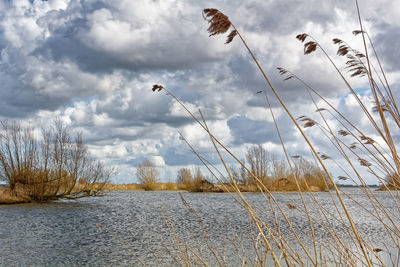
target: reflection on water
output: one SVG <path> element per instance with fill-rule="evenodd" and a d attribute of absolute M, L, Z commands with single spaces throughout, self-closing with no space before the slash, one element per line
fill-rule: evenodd
<path fill-rule="evenodd" d="M 69 201 L 61 201 L 54 203 L 7 206 L 0 206 L 0 266 L 80 266 L 84 265 L 109 266 L 139 264 L 133 255 L 122 246 L 120 242 L 127 246 L 146 263 L 154 263 L 155 258 L 164 263 L 170 259 L 165 250 L 166 245 L 169 249 L 171 243 L 169 231 L 165 223 L 164 208 L 173 222 L 176 232 L 193 246 L 204 247 L 203 236 L 198 218 L 191 213 L 183 204 L 177 192 L 112 192 L 106 196 Z M 257 237 L 247 214 L 228 194 L 205 194 L 183 193 L 184 198 L 199 214 L 204 221 L 210 243 L 221 251 L 232 265 L 238 261 L 233 243 L 237 240 L 251 258 L 254 242 Z M 377 225 L 368 213 L 362 211 L 357 205 L 349 204 L 349 209 L 362 236 L 374 240 L 378 247 L 388 240 L 387 234 L 380 225 Z M 266 222 L 271 221 L 271 212 L 267 206 L 264 197 L 259 194 L 246 194 L 248 200 L 253 203 Z M 307 231 L 307 220 L 298 209 L 288 209 L 283 205 L 287 210 L 287 214 L 296 229 Z M 275 194 L 279 203 L 286 203 L 291 199 L 300 206 L 299 196 L 295 194 Z M 315 194 L 322 205 L 329 210 L 334 210 L 328 193 Z M 395 211 L 388 193 L 380 192 L 376 194 L 384 206 Z M 347 191 L 363 205 L 368 206 L 368 200 L 357 191 Z M 282 224 L 282 232 L 288 239 L 292 238 L 289 229 Z M 323 241 L 327 237 L 323 231 L 317 231 L 317 238 Z M 345 231 L 332 219 L 333 225 L 337 224 L 337 232 Z M 103 224 L 107 228 L 98 228 L 98 224 Z M 312 246 L 310 239 L 308 245 Z"/>

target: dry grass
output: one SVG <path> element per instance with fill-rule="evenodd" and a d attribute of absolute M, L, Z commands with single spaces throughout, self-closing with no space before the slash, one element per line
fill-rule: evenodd
<path fill-rule="evenodd" d="M 213 184 L 207 181 L 207 183 L 203 180 L 196 183 L 186 184 L 181 184 L 169 182 L 165 183 L 155 183 L 152 191 L 178 191 L 201 192 L 215 192 L 215 193 L 232 191 L 233 185 L 229 183 L 219 184 Z M 269 187 L 272 192 L 297 191 L 294 179 L 289 177 L 288 179 L 277 179 L 269 181 L 267 187 Z M 311 191 L 316 192 L 322 192 L 327 190 L 324 182 L 320 179 L 316 177 L 312 177 L 305 179 L 300 179 L 301 183 L 302 191 L 307 192 Z M 102 190 L 111 191 L 146 191 L 145 185 L 133 183 L 131 184 L 105 184 Z M 242 192 L 260 192 L 260 188 L 254 184 L 237 184 Z M 306 185 L 306 184 L 308 184 L 308 189 Z"/>
<path fill-rule="evenodd" d="M 46 202 L 58 199 L 57 197 L 52 194 L 53 190 L 50 190 L 50 193 L 48 195 L 44 194 L 42 199 L 38 199 L 30 197 L 30 192 L 36 188 L 31 186 L 22 184 L 16 184 L 15 188 L 12 191 L 9 186 L 0 186 L 0 204 L 18 204 L 23 203 L 42 202 Z M 98 196 L 102 194 L 99 192 L 104 192 L 105 188 L 103 183 L 91 184 L 89 188 L 86 184 L 76 184 L 71 191 L 71 197 L 65 196 L 63 197 L 72 199 L 76 198 L 73 194 L 78 194 L 81 196 L 90 196 L 94 194 L 95 191 Z M 63 191 L 68 189 L 65 187 L 60 185 L 59 190 Z"/>
<path fill-rule="evenodd" d="M 384 186 L 382 185 L 380 189 L 383 190 L 400 190 L 400 177 L 399 175 L 395 173 L 390 173 L 392 174 L 387 175 L 385 179 L 386 185 Z"/>
<path fill-rule="evenodd" d="M 298 190 L 296 183 L 296 179 L 292 176 L 285 178 L 281 178 L 269 179 L 263 180 L 263 187 L 267 188 L 271 192 L 297 192 Z M 323 177 L 308 176 L 304 178 L 298 179 L 300 186 L 302 192 L 325 192 L 331 189 L 331 186 L 327 186 L 326 182 Z M 237 186 L 241 192 L 261 192 L 264 190 L 255 184 L 241 184 L 237 183 Z M 222 185 L 220 184 L 215 184 L 215 186 L 223 192 L 233 192 L 235 186 L 230 183 L 226 183 Z"/>
<path fill-rule="evenodd" d="M 104 190 L 111 191 L 144 191 L 146 190 L 146 186 L 142 184 L 137 184 L 134 183 L 130 184 L 105 184 L 104 186 Z M 152 187 L 153 191 L 165 191 L 167 190 L 172 191 L 176 191 L 183 190 L 184 186 L 179 184 L 168 182 L 166 183 L 154 183 Z"/>
<path fill-rule="evenodd" d="M 320 53 L 338 74 L 358 104 L 360 111 L 369 123 L 369 129 L 381 139 L 379 143 L 366 135 L 361 128 L 352 122 L 322 95 L 294 73 L 282 68 L 278 68 L 280 74 L 284 76 L 284 80 L 297 80 L 305 89 L 316 111 L 313 115 L 296 117 L 281 97 L 279 89 L 274 86 L 242 35 L 225 14 L 215 9 L 204 9 L 204 16 L 209 24 L 208 32 L 210 36 L 225 33 L 232 29 L 226 43 L 232 42 L 237 35 L 264 79 L 268 91 L 260 91 L 266 100 L 266 106 L 272 116 L 290 172 L 284 179 L 266 180 L 257 169 L 246 166 L 246 162 L 239 160 L 209 129 L 201 111 L 198 117 L 190 110 L 170 91 L 162 86 L 157 85 L 158 91 L 164 90 L 175 99 L 209 136 L 216 153 L 225 169 L 229 184 L 224 183 L 221 177 L 196 150 L 181 136 L 193 152 L 203 163 L 224 190 L 230 193 L 233 199 L 245 209 L 256 229 L 265 254 L 275 265 L 324 266 L 328 264 L 343 266 L 384 266 L 382 255 L 383 250 L 388 254 L 393 263 L 398 262 L 398 256 L 376 246 L 375 242 L 360 234 L 354 219 L 355 213 L 350 213 L 344 198 L 345 194 L 362 212 L 370 214 L 373 221 L 386 231 L 386 239 L 400 251 L 400 227 L 397 213 L 400 212 L 399 193 L 395 190 L 400 176 L 400 158 L 393 135 L 398 133 L 400 126 L 400 114 L 382 66 L 369 35 L 364 31 L 357 0 L 357 15 L 360 28 L 352 33 L 361 38 L 364 51 L 360 52 L 352 48 L 345 42 L 337 38 L 333 39 L 334 45 L 339 45 L 337 55 L 346 57 L 345 69 L 350 73 L 346 75 L 316 39 L 307 34 L 300 34 L 295 37 L 304 44 L 304 54 Z M 277 101 L 309 148 L 311 157 L 319 167 L 323 179 L 317 175 L 306 176 L 298 173 L 296 163 L 290 155 L 280 131 L 279 124 L 275 118 L 270 103 L 271 95 Z M 238 163 L 251 177 L 253 181 L 250 185 L 265 193 L 266 203 L 274 213 L 275 221 L 262 221 L 257 212 L 242 193 L 243 186 L 237 183 L 226 163 L 226 154 Z M 287 209 L 280 204 L 272 193 L 274 187 L 298 192 L 301 200 L 297 205 L 287 204 L 288 210 L 295 209 L 307 219 L 307 243 L 312 242 L 311 246 L 305 244 L 287 213 Z M 368 207 L 360 203 L 338 187 L 324 160 L 332 161 L 336 169 L 346 174 L 337 178 L 341 180 L 349 180 L 356 184 L 369 203 Z M 205 263 L 200 252 L 176 237 L 175 243 L 180 252 L 178 256 L 179 263 L 189 265 L 194 261 L 200 265 Z M 377 179 L 387 191 L 387 197 L 391 200 L 396 212 L 388 210 L 366 183 L 361 173 L 365 172 Z M 318 152 L 313 140 L 307 133 L 306 128 L 312 128 L 326 138 L 327 144 L 340 155 L 341 165 L 326 154 Z M 349 77 L 364 77 L 369 87 L 375 106 L 371 111 L 353 88 Z M 328 192 L 334 212 L 328 212 L 312 193 L 304 193 L 305 188 L 312 192 L 314 186 L 321 189 L 331 187 L 333 192 Z M 327 234 L 330 238 L 322 244 L 316 239 L 316 232 Z M 330 223 L 333 218 L 344 230 L 340 232 Z M 280 233 L 282 223 L 289 227 L 290 232 L 285 234 Z M 265 262 L 255 259 L 255 264 L 263 266 Z M 317 214 L 310 214 L 310 208 L 318 210 Z M 168 224 L 174 237 L 173 224 Z M 326 104 L 327 108 L 319 106 L 320 101 Z M 288 233 L 294 237 L 290 242 L 287 237 Z M 304 194 L 313 201 L 305 201 Z M 343 236 L 350 241 L 343 242 Z"/>
<path fill-rule="evenodd" d="M 5 186 L 1 186 L 0 189 L 0 204 L 16 204 L 27 203 L 31 202 L 29 198 L 21 196 L 21 194 L 18 196 L 10 190 L 10 188 Z"/>

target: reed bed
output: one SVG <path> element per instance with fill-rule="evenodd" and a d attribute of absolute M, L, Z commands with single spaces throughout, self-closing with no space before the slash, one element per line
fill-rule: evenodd
<path fill-rule="evenodd" d="M 257 234 L 256 258 L 244 260 L 242 265 L 268 266 L 270 264 L 277 266 L 385 266 L 384 255 L 395 265 L 398 261 L 398 254 L 392 251 L 400 251 L 399 196 L 397 189 L 400 171 L 400 159 L 394 139 L 400 128 L 400 116 L 395 98 L 370 36 L 364 29 L 357 0 L 356 3 L 359 28 L 352 33 L 360 40 L 364 48 L 362 52 L 355 50 L 344 41 L 338 38 L 333 38 L 333 45 L 338 46 L 337 55 L 346 58 L 345 71 L 340 67 L 315 38 L 305 33 L 295 36 L 304 46 L 304 54 L 319 53 L 337 73 L 355 100 L 377 138 L 373 139 L 363 132 L 362 128 L 349 119 L 315 88 L 291 71 L 283 68 L 277 68 L 284 80 L 298 80 L 299 86 L 304 87 L 316 110 L 313 114 L 297 116 L 289 108 L 281 96 L 280 89 L 275 87 L 238 28 L 231 22 L 227 16 L 217 9 L 204 9 L 203 16 L 209 24 L 208 31 L 211 36 L 228 33 L 226 45 L 237 39 L 242 43 L 265 81 L 266 89 L 257 93 L 266 100 L 266 108 L 271 112 L 287 163 L 292 172 L 294 186 L 300 197 L 300 201 L 296 203 L 288 202 L 287 204 L 277 201 L 276 196 L 251 169 L 225 146 L 210 130 L 201 111 L 194 112 L 184 105 L 174 93 L 160 85 L 153 85 L 153 91 L 166 91 L 168 95 L 175 99 L 209 136 L 225 170 L 224 179 L 214 167 L 187 142 L 183 135 L 182 138 L 203 163 L 211 174 L 242 208 L 246 210 Z M 327 193 L 331 200 L 330 209 L 322 205 L 313 192 L 303 192 L 302 187 L 308 187 L 308 181 L 301 181 L 294 170 L 295 162 L 287 148 L 270 104 L 272 99 L 278 102 L 308 146 L 311 156 L 319 167 L 322 174 L 327 177 L 326 186 L 331 186 L 332 190 Z M 274 219 L 270 221 L 263 220 L 258 210 L 249 202 L 234 178 L 226 162 L 228 157 L 237 162 L 256 181 L 255 185 L 264 194 L 266 208 L 270 209 Z M 173 255 L 177 263 L 184 265 L 209 265 L 200 251 L 190 245 L 175 232 L 173 225 L 167 215 L 166 222 L 170 230 L 175 250 Z M 356 220 L 357 213 L 349 211 L 349 201 L 358 207 L 358 212 L 367 213 L 375 223 L 385 230 L 385 236 L 390 242 L 391 249 L 382 245 L 378 247 L 376 239 L 372 241 L 360 233 Z M 361 204 L 349 194 L 337 186 L 328 167 L 333 165 L 347 174 L 336 179 L 343 180 L 351 180 L 368 200 L 368 205 Z M 326 143 L 340 155 L 340 165 L 337 159 L 318 151 L 307 131 L 311 127 L 326 137 Z M 361 77 L 367 81 L 375 106 L 371 110 L 351 84 L 352 77 Z M 366 172 L 375 177 L 389 197 L 394 211 L 383 204 L 374 189 L 369 188 L 363 177 Z M 294 210 L 307 221 L 307 231 L 299 230 L 290 214 Z M 217 249 L 206 244 L 219 267 L 228 265 Z M 290 229 L 290 236 L 281 233 L 282 226 Z M 320 242 L 317 237 L 323 233 L 329 237 Z M 196 216 L 195 211 L 186 203 L 187 208 Z M 340 232 L 332 222 L 341 225 Z M 205 228 L 201 228 L 206 240 Z M 317 105 L 323 101 L 324 107 Z"/>
<path fill-rule="evenodd" d="M 113 191 L 142 191 L 146 190 L 145 186 L 142 184 L 137 184 L 134 183 L 130 184 L 105 184 L 104 186 L 104 190 Z M 154 192 L 155 191 L 162 190 L 183 190 L 184 186 L 183 186 L 179 184 L 173 183 L 167 182 L 169 183 L 155 183 L 153 187 Z"/>

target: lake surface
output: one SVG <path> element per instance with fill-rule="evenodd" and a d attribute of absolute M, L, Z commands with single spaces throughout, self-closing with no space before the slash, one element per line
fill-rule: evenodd
<path fill-rule="evenodd" d="M 129 191 L 125 192 L 111 192 L 105 196 L 40 204 L 28 204 L 12 206 L 0 206 L 0 266 L 131 266 L 140 264 L 134 254 L 149 265 L 176 265 L 166 250 L 174 251 L 174 243 L 171 239 L 171 232 L 166 224 L 166 215 L 173 223 L 175 232 L 194 248 L 202 250 L 206 259 L 210 257 L 210 264 L 213 265 L 213 258 L 206 248 L 199 218 L 184 205 L 178 192 L 152 192 Z M 238 253 L 245 253 L 249 259 L 254 258 L 254 247 L 258 245 L 256 233 L 248 215 L 228 194 L 189 193 L 183 192 L 182 194 L 187 203 L 195 209 L 204 222 L 209 243 L 224 256 L 229 265 L 240 265 Z M 389 243 L 387 233 L 369 215 L 349 200 L 349 209 L 362 236 L 374 241 L 378 247 Z M 300 208 L 289 209 L 286 204 L 290 201 L 299 207 L 302 205 L 298 194 L 274 194 L 277 200 L 287 212 L 288 217 L 299 232 L 307 232 L 308 227 L 307 220 L 300 212 Z M 272 214 L 262 194 L 245 194 L 248 201 L 254 205 L 267 224 L 272 222 Z M 394 208 L 393 201 L 386 192 L 376 192 L 377 198 L 398 218 L 398 211 Z M 317 193 L 316 197 L 324 208 L 333 211 L 329 193 Z M 349 195 L 366 207 L 370 205 L 367 198 L 357 190 L 346 190 Z M 290 241 L 294 238 L 281 217 L 282 224 L 281 231 Z M 317 240 L 324 242 L 329 236 L 322 230 L 316 232 Z M 332 219 L 332 223 L 338 232 L 344 231 L 343 227 Z M 300 236 L 306 245 L 311 247 L 311 240 Z M 306 198 L 306 202 L 311 202 L 311 198 Z M 101 229 L 98 224 L 106 226 Z"/>

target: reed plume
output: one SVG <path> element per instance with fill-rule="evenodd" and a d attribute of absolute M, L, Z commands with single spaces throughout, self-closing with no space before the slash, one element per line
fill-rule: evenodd
<path fill-rule="evenodd" d="M 281 97 L 278 89 L 273 86 L 269 78 L 240 32 L 232 23 L 226 15 L 216 9 L 203 9 L 203 17 L 209 24 L 208 30 L 209 36 L 224 34 L 232 29 L 228 35 L 225 44 L 231 43 L 237 35 L 247 50 L 265 80 L 268 87 L 291 120 L 307 144 L 316 163 L 320 168 L 317 173 L 324 177 L 323 181 L 332 185 L 333 193 L 329 191 L 333 212 L 326 209 L 313 194 L 309 195 L 312 204 L 306 202 L 303 197 L 301 187 L 310 188 L 309 183 L 300 184 L 299 173 L 303 171 L 299 163 L 305 161 L 301 155 L 292 155 L 288 152 L 268 100 L 268 93 L 262 89 L 255 93 L 260 96 L 265 96 L 285 155 L 289 166 L 293 170 L 293 177 L 283 177 L 279 180 L 287 185 L 292 182 L 300 195 L 301 204 L 296 205 L 286 202 L 287 208 L 303 214 L 308 220 L 308 234 L 313 243 L 313 251 L 306 247 L 298 232 L 285 210 L 262 180 L 255 174 L 212 134 L 202 114 L 200 120 L 175 96 L 160 85 L 153 85 L 153 91 L 166 90 L 190 115 L 207 133 L 227 173 L 231 185 L 228 189 L 232 196 L 249 214 L 267 251 L 276 266 L 280 266 L 283 260 L 287 265 L 295 264 L 316 266 L 336 262 L 335 257 L 341 259 L 339 265 L 362 265 L 371 266 L 375 264 L 384 265 L 378 253 L 383 251 L 367 241 L 359 232 L 342 195 L 347 197 L 384 227 L 394 244 L 399 248 L 400 228 L 394 215 L 389 213 L 365 182 L 360 172 L 365 169 L 374 176 L 385 186 L 383 174 L 391 174 L 392 180 L 399 180 L 400 162 L 388 123 L 385 116 L 389 116 L 400 127 L 400 116 L 388 83 L 378 58 L 379 75 L 371 62 L 364 36 L 369 37 L 363 29 L 357 3 L 360 30 L 352 31 L 355 36 L 362 35 L 365 52 L 356 51 L 342 39 L 334 38 L 333 43 L 338 46 L 336 55 L 346 57 L 345 70 L 353 77 L 366 77 L 371 87 L 375 103 L 374 111 L 379 113 L 380 121 L 375 120 L 370 111 L 357 94 L 344 74 L 324 48 L 309 34 L 303 33 L 295 36 L 304 46 L 304 55 L 320 51 L 328 59 L 356 100 L 364 114 L 371 123 L 371 129 L 375 129 L 379 139 L 372 139 L 317 91 L 295 74 L 284 68 L 277 68 L 280 75 L 284 75 L 284 80 L 296 79 L 304 85 L 315 107 L 314 116 L 319 116 L 320 120 L 304 115 L 295 118 Z M 246 200 L 231 173 L 220 150 L 224 151 L 235 160 L 254 181 L 257 186 L 265 195 L 266 201 L 273 211 L 275 219 L 271 222 L 263 221 L 256 210 Z M 350 180 L 357 185 L 373 207 L 369 210 L 347 193 L 339 189 L 324 162 L 328 159 L 346 174 L 334 178 L 340 181 Z M 314 127 L 320 130 L 348 166 L 347 170 L 335 161 L 335 157 L 317 151 L 315 145 L 302 128 Z M 278 222 L 278 213 L 289 227 L 291 232 L 295 237 L 295 242 L 306 256 L 307 260 L 303 260 L 292 244 L 279 230 L 283 222 Z M 315 235 L 315 226 L 316 222 L 330 238 L 329 244 L 318 244 Z M 343 229 L 343 235 L 349 238 L 350 244 L 343 242 L 341 236 L 332 224 L 331 220 L 337 221 Z M 193 151 L 219 182 L 220 177 L 210 169 L 207 162 L 188 144 Z M 398 193 L 389 190 L 388 194 L 399 211 Z M 338 123 L 341 129 L 337 130 L 331 125 L 330 118 Z M 328 107 L 321 107 L 314 98 L 320 98 Z M 316 216 L 310 214 L 309 207 L 315 207 L 318 211 Z M 385 148 L 379 143 L 382 138 Z M 358 162 L 361 167 L 354 165 Z"/>

